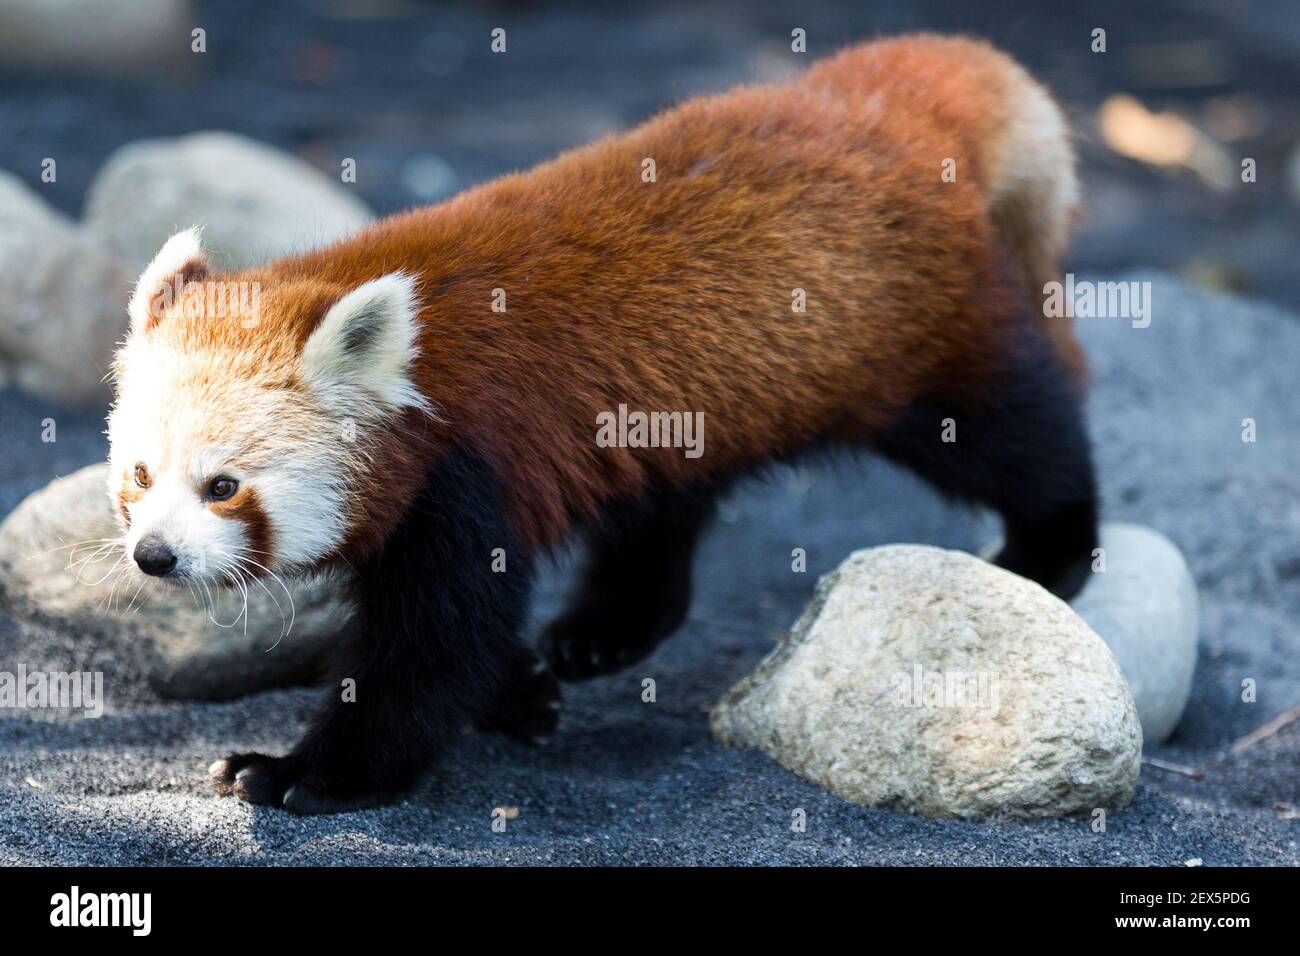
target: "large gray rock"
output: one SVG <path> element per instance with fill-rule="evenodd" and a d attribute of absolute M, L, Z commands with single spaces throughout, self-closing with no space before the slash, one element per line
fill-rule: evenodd
<path fill-rule="evenodd" d="M 1148 745 L 1165 741 L 1175 729 L 1187 703 L 1197 659 L 1199 605 L 1196 583 L 1179 549 L 1161 533 L 1141 525 L 1107 522 L 1100 528 L 1100 543 L 1106 560 L 1103 566 L 1094 561 L 1094 571 L 1083 590 L 1069 603 L 1106 643 L 1130 686 L 1143 731 L 1144 742 Z M 1000 539 L 980 550 L 980 556 L 989 561 L 1002 548 Z"/>
<path fill-rule="evenodd" d="M 370 209 L 336 178 L 328 177 L 303 161 L 242 136 L 223 132 L 201 132 L 173 139 L 144 140 L 124 146 L 111 156 L 88 190 L 85 223 L 140 272 L 174 231 L 197 224 L 203 227 L 204 244 L 219 267 L 238 269 L 338 240 L 372 220 Z"/>
<path fill-rule="evenodd" d="M 757 748 L 790 769 L 852 801 L 937 816 L 1056 816 L 1127 803 L 1140 771 L 1142 734 L 1128 686 L 1102 640 L 1063 602 L 1035 584 L 964 553 L 924 546 L 894 545 L 858 551 L 819 582 L 816 597 L 786 640 L 731 690 L 710 715 L 714 736 L 726 745 Z"/>
<path fill-rule="evenodd" d="M 0 659 L 27 661 L 29 669 L 104 670 L 109 694 L 131 681 L 144 681 L 157 692 L 170 697 L 220 699 L 233 697 L 269 687 L 308 682 L 319 676 L 323 654 L 345 624 L 349 610 L 339 597 L 339 581 L 289 582 L 295 621 L 286 634 L 290 604 L 273 582 L 268 593 L 257 587 L 249 588 L 247 618 L 240 618 L 243 596 L 231 591 L 215 593 L 211 613 L 186 590 L 141 575 L 111 542 L 120 535 L 106 492 L 106 464 L 85 467 L 26 498 L 0 526 L 0 603 L 14 617 L 70 637 L 70 644 L 47 647 L 0 648 Z"/>
<path fill-rule="evenodd" d="M 9 380 L 32 393 L 67 404 L 102 406 L 109 399 L 109 390 L 103 381 L 114 347 L 126 327 L 126 303 L 135 274 L 88 231 L 56 212 L 15 177 L 0 171 L 0 361 Z"/>

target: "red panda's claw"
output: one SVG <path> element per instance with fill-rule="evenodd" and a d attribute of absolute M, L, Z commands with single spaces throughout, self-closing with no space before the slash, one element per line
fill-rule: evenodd
<path fill-rule="evenodd" d="M 501 733 L 521 742 L 542 745 L 557 728 L 563 706 L 559 683 L 543 661 L 530 659 L 517 670 L 515 679 L 506 682 L 491 712 L 478 721 L 478 729 Z"/>

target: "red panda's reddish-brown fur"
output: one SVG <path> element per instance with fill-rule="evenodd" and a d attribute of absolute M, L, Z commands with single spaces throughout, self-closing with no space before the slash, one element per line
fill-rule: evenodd
<path fill-rule="evenodd" d="M 398 269 L 419 275 L 422 309 L 416 382 L 438 411 L 436 422 L 413 411 L 379 443 L 370 487 L 357 490 L 353 531 L 343 551 L 373 552 L 398 521 L 433 458 L 453 441 L 472 442 L 501 470 L 510 515 L 530 544 L 547 545 L 606 501 L 636 494 L 651 484 L 682 485 L 741 470 L 825 438 L 863 439 L 888 426 L 919 395 L 938 392 L 955 401 L 974 401 L 1000 373 L 1018 316 L 1036 309 L 1042 282 L 1054 277 L 1073 201 L 1069 148 L 1058 131 L 1037 130 L 1044 109 L 1060 122 L 1044 93 L 1011 61 L 979 41 L 918 36 L 852 47 L 784 85 L 746 88 L 686 102 L 629 132 L 577 149 L 531 171 L 496 180 L 442 204 L 386 219 L 344 242 L 249 273 L 269 295 L 262 328 L 212 333 L 255 337 L 259 348 L 300 348 L 329 304 L 358 283 Z M 674 448 L 601 448 L 595 441 L 598 414 L 619 407 L 705 413 L 706 454 L 693 461 Z M 1040 315 L 1066 362 L 1079 371 L 1082 362 L 1068 328 Z M 806 313 L 792 311 L 794 289 L 806 290 Z M 956 181 L 943 180 L 944 160 L 955 160 Z M 504 290 L 506 311 L 492 311 L 496 289 Z M 642 179 L 645 159 L 654 160 L 655 180 Z"/>

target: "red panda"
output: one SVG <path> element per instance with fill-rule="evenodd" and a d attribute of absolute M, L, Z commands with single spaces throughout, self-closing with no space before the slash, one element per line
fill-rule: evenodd
<path fill-rule="evenodd" d="M 1081 408 L 1083 358 L 1067 324 L 1042 316 L 1042 285 L 1055 277 L 1078 198 L 1066 124 L 1048 94 L 1010 59 L 979 41 L 916 35 L 851 47 L 788 82 L 690 100 L 630 130 L 471 190 L 445 203 L 392 216 L 339 243 L 232 276 L 212 273 L 193 229 L 171 238 L 142 276 L 131 302 L 129 335 L 114 364 L 110 489 L 130 553 L 144 572 L 180 582 L 219 582 L 350 566 L 358 616 L 341 674 L 356 681 L 355 702 L 327 701 L 303 740 L 284 757 L 236 753 L 211 766 L 216 791 L 309 814 L 382 803 L 413 785 L 457 730 L 471 724 L 530 740 L 555 728 L 561 680 L 612 672 L 644 656 L 682 623 L 689 603 L 692 553 L 719 491 L 754 468 L 832 444 L 869 448 L 911 467 L 947 494 L 996 508 L 1007 528 L 999 563 L 1068 597 L 1081 585 L 1096 538 L 1096 486 Z M 541 658 L 521 641 L 533 558 L 579 531 L 588 536 L 588 561 L 567 610 L 541 634 Z M 698 454 L 662 441 L 597 441 L 600 423 L 628 411 L 699 416 Z M 220 308 L 232 290 L 256 289 L 254 316 Z"/>

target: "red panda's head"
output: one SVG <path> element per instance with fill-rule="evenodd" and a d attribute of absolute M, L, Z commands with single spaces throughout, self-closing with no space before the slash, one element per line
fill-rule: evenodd
<path fill-rule="evenodd" d="M 170 238 L 143 274 L 131 299 L 129 333 L 114 362 L 116 398 L 109 416 L 110 496 L 123 527 L 125 551 L 145 572 L 182 581 L 232 582 L 243 576 L 309 569 L 331 555 L 344 539 L 358 511 L 350 499 L 364 483 L 369 438 L 408 409 L 426 405 L 409 374 L 416 347 L 417 297 L 413 278 L 396 272 L 348 289 L 309 279 L 254 272 L 219 279 L 210 272 L 195 229 Z"/>

